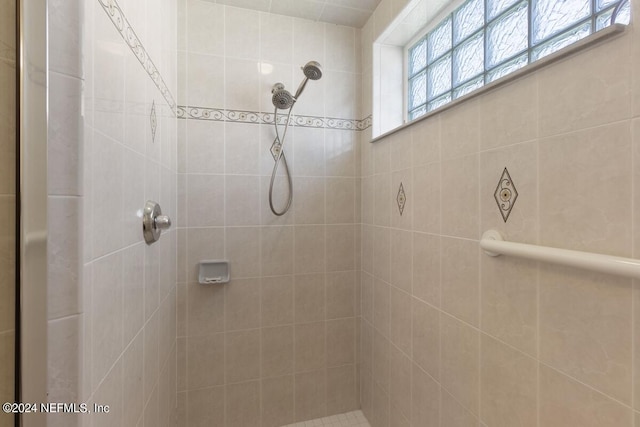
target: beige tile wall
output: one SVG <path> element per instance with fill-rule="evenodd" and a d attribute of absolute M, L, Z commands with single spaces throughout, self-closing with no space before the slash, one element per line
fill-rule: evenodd
<path fill-rule="evenodd" d="M 0 34 L 0 86 L 4 89 L 0 101 L 0 179 L 0 345 L 0 400 L 14 402 L 15 370 L 14 356 L 15 348 L 15 304 L 16 300 L 15 285 L 15 250 L 16 222 L 15 218 L 16 198 L 15 194 L 16 130 L 16 112 L 15 93 L 16 87 L 15 48 L 15 27 L 16 13 L 15 4 L 10 1 L 1 1 L 0 6 L 3 12 L 0 16 L 1 27 Z M 2 413 L 0 417 L 0 426 L 8 427 L 13 425 L 13 415 Z"/>
<path fill-rule="evenodd" d="M 49 193 L 48 368 L 49 379 L 48 398 L 53 402 L 85 402 L 110 405 L 110 413 L 80 416 L 69 414 L 49 414 L 49 426 L 174 426 L 177 406 L 176 399 L 176 231 L 164 232 L 159 243 L 149 247 L 144 243 L 139 213 L 148 199 L 160 202 L 166 215 L 176 218 L 177 153 L 176 119 L 164 98 L 112 22 L 99 1 L 49 1 L 49 178 Z M 177 2 L 170 0 L 160 2 L 119 0 L 117 4 L 172 93 L 176 94 L 176 23 L 171 17 L 176 15 Z M 152 102 L 157 113 L 157 129 L 154 141 L 151 130 Z"/>
<path fill-rule="evenodd" d="M 285 149 L 294 180 L 294 199 L 290 212 L 279 218 L 270 213 L 267 196 L 273 160 L 269 150 L 275 136 L 273 126 L 196 120 L 180 120 L 178 251 L 179 257 L 178 314 L 178 386 L 183 426 L 278 426 L 358 409 L 359 277 L 359 157 L 356 131 L 307 128 L 290 128 Z M 321 81 L 310 81 L 295 109 L 298 114 L 359 119 L 357 90 L 359 77 L 359 30 L 220 5 L 205 1 L 187 1 L 180 15 L 180 78 L 179 105 L 272 112 L 271 86 L 279 80 L 294 91 L 302 77 L 300 66 L 315 59 L 325 67 Z M 232 279 L 229 284 L 204 286 L 197 283 L 198 261 L 209 259 L 229 259 Z M 284 179 L 279 178 L 275 192 L 277 205 L 283 205 Z M 271 74 L 258 72 L 271 66 Z"/>
<path fill-rule="evenodd" d="M 369 131 L 362 132 L 362 255 L 361 406 L 373 427 L 418 426 L 634 426 L 640 413 L 638 347 L 638 290 L 631 280 L 503 257 L 491 258 L 481 252 L 478 241 L 484 229 L 497 229 L 509 240 L 638 258 L 638 156 L 640 144 L 639 98 L 640 32 L 632 25 L 624 36 L 603 43 L 423 121 L 371 145 Z M 371 85 L 370 45 L 391 19 L 395 2 L 384 0 L 362 31 L 364 94 Z M 506 166 L 520 195 L 506 224 L 503 220 L 492 194 Z M 402 217 L 399 213 L 396 197 L 401 182 L 408 198 Z M 640 18 L 640 2 L 631 1 L 636 23 Z M 372 110 L 369 99 L 363 100 L 364 112 Z"/>

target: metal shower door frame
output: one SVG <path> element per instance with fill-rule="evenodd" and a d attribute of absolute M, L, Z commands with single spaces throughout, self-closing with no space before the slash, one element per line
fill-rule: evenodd
<path fill-rule="evenodd" d="M 17 115 L 17 159 L 18 186 L 16 226 L 17 232 L 16 276 L 17 288 L 17 306 L 16 395 L 16 402 L 47 402 L 47 142 L 47 90 L 48 86 L 47 59 L 47 0 L 16 0 L 17 14 L 17 59 L 16 64 L 18 96 Z M 46 427 L 46 415 L 39 412 L 19 416 L 15 423 L 21 427 Z"/>

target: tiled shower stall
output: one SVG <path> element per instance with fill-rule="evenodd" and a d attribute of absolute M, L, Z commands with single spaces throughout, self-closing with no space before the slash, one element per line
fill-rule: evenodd
<path fill-rule="evenodd" d="M 49 0 L 49 326 L 49 398 L 53 401 L 86 401 L 112 405 L 109 415 L 49 415 L 51 426 L 281 426 L 361 409 L 372 426 L 639 426 L 640 415 L 639 290 L 631 280 L 483 254 L 478 242 L 485 229 L 498 229 L 510 240 L 638 258 L 639 245 L 640 35 L 633 23 L 624 33 L 436 114 L 371 143 L 374 83 L 373 44 L 406 4 L 406 0 L 381 0 L 362 29 L 241 8 L 244 2 L 192 0 Z M 301 66 L 313 59 L 325 66 L 322 80 L 309 82 L 298 104 L 285 148 L 295 182 L 292 211 L 279 218 L 270 213 L 267 198 L 274 138 L 271 87 L 278 81 L 293 89 L 302 78 Z M 143 243 L 139 214 L 147 199 L 158 201 L 175 224 L 155 245 Z M 224 285 L 198 285 L 198 261 L 209 259 L 230 260 L 232 281 Z M 505 178 L 513 190 L 508 211 L 500 203 Z M 285 177 L 278 177 L 276 194 L 284 193 Z M 638 22 L 640 3 L 632 0 L 632 10 Z"/>
<path fill-rule="evenodd" d="M 359 174 L 358 129 L 360 65 L 358 58 L 360 33 L 357 29 L 200 1 L 184 2 L 179 18 L 179 71 L 178 254 L 178 398 L 184 410 L 179 417 L 192 425 L 253 425 L 278 426 L 358 409 L 357 345 L 360 320 L 357 287 L 359 280 Z M 300 67 L 312 59 L 321 63 L 325 71 L 322 80 L 309 82 L 296 107 L 298 125 L 289 129 L 285 150 L 294 181 L 293 209 L 279 218 L 269 211 L 268 190 L 274 160 L 271 149 L 275 136 L 271 87 L 278 81 L 292 89 L 303 77 Z M 198 261 L 210 259 L 228 259 L 232 277 L 230 284 L 207 286 L 198 284 Z M 285 179 L 281 176 L 275 195 L 286 192 Z M 285 204 L 280 196 L 275 204 Z"/>

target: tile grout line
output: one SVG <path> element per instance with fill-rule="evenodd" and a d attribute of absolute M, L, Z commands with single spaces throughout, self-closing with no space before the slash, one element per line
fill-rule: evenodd
<path fill-rule="evenodd" d="M 184 238 L 184 256 L 186 265 L 184 265 L 181 274 L 184 279 L 189 282 L 191 259 L 189 255 L 189 207 L 187 202 L 189 195 L 189 176 L 187 172 L 190 170 L 189 151 L 189 121 L 187 120 L 184 127 L 183 134 L 184 157 L 183 184 L 182 190 L 185 202 L 182 210 L 185 218 L 181 220 L 185 225 Z M 183 349 L 182 349 L 184 360 L 183 365 L 184 389 L 184 410 L 187 426 L 189 426 L 189 404 L 191 387 L 188 374 L 189 370 L 188 344 L 190 339 L 189 320 L 190 317 L 189 302 L 190 287 L 187 283 L 184 287 L 185 298 L 184 307 L 185 311 L 184 320 L 185 336 L 183 340 Z M 183 24 L 186 28 L 190 12 L 189 7 L 185 4 L 184 19 Z M 184 37 L 186 48 L 189 44 L 189 32 L 185 31 Z M 190 83 L 187 79 L 184 79 L 185 91 L 188 95 Z M 188 75 L 189 69 L 189 61 L 185 61 L 184 68 L 185 75 Z M 226 366 L 225 353 L 223 350 L 223 366 Z M 225 339 L 223 334 L 222 340 L 224 344 Z M 224 388 L 223 390 L 223 404 L 224 402 Z M 223 409 L 223 420 L 224 418 L 224 407 Z"/>
<path fill-rule="evenodd" d="M 442 385 L 443 378 L 442 345 L 443 341 L 442 336 L 443 327 L 442 300 L 442 256 L 441 252 L 442 246 L 442 216 L 443 206 L 442 163 L 442 120 L 438 120 L 438 162 L 439 168 L 438 172 L 439 176 L 438 182 L 439 184 L 439 204 L 438 227 L 438 232 L 437 236 L 438 242 L 438 309 L 438 345 L 439 349 L 438 360 L 439 397 L 438 407 L 439 425 L 442 427 L 443 413 L 443 389 Z"/>
<path fill-rule="evenodd" d="M 326 140 L 326 133 L 323 129 L 322 134 L 322 141 L 323 167 L 322 171 L 323 177 L 323 198 L 324 216 L 323 220 L 324 228 L 324 258 L 323 299 L 324 323 L 323 327 L 324 331 L 324 364 L 323 368 L 324 374 L 324 392 L 322 397 L 323 401 L 324 413 L 326 416 L 328 409 L 327 403 L 328 389 L 328 345 L 327 306 L 326 302 L 327 300 L 327 249 L 328 244 L 327 237 L 327 189 L 326 166 L 327 155 Z M 323 54 L 324 60 L 326 63 L 326 50 L 327 26 L 323 24 Z M 326 104 L 323 102 L 323 114 L 326 114 Z M 326 85 L 323 89 L 324 94 L 326 91 Z"/>
<path fill-rule="evenodd" d="M 258 284 L 258 292 L 259 302 L 258 307 L 259 315 L 259 319 L 258 323 L 259 327 L 258 346 L 259 355 L 258 371 L 259 375 L 258 384 L 258 393 L 259 399 L 258 406 L 259 410 L 258 419 L 258 423 L 261 427 L 263 420 L 264 406 L 263 402 L 264 398 L 263 393 L 263 359 L 264 355 L 263 342 L 263 326 L 262 317 L 263 313 L 262 294 L 262 237 L 261 231 L 259 231 L 258 238 L 259 249 L 258 256 L 260 278 Z M 225 123 L 224 130 L 225 134 L 224 139 L 225 161 L 225 178 L 227 175 L 226 159 L 227 143 L 227 121 L 225 118 Z M 258 222 L 262 225 L 262 210 L 259 203 L 262 199 L 262 191 L 258 196 Z M 258 29 L 259 39 L 262 40 L 262 19 L 263 13 L 259 12 Z M 262 43 L 258 43 L 258 54 L 260 65 L 262 61 Z M 258 188 L 261 189 L 261 179 L 258 177 Z M 260 149 L 260 135 L 258 135 L 258 146 Z M 258 156 L 258 167 L 260 167 L 260 156 Z M 225 38 L 226 36 L 226 18 L 225 20 Z M 271 0 L 269 2 L 269 11 L 271 8 Z M 226 42 L 225 44 L 225 60 L 226 58 Z M 226 78 L 226 66 L 225 68 L 225 80 Z M 225 108 L 226 106 L 226 97 L 225 99 Z M 226 221 L 224 226 L 227 227 Z M 226 87 L 226 79 L 225 81 L 225 89 Z"/>
<path fill-rule="evenodd" d="M 410 268 L 411 274 L 411 280 L 410 284 L 411 294 L 409 295 L 410 301 L 409 313 L 411 321 L 409 326 L 410 332 L 410 352 L 409 359 L 411 362 L 411 375 L 409 394 L 410 401 L 408 418 L 410 423 L 412 422 L 413 403 L 414 399 L 413 386 L 414 377 L 413 376 L 413 366 L 414 362 L 413 351 L 414 346 L 413 339 L 414 335 L 413 306 L 412 296 L 414 293 L 414 279 L 413 274 L 415 262 L 414 260 L 415 248 L 415 240 L 412 233 L 411 236 L 410 242 L 411 250 L 411 264 Z M 410 206 L 411 212 L 411 226 L 410 230 L 411 234 L 415 226 L 415 212 L 413 202 Z M 410 141 L 411 163 L 413 163 L 413 159 L 415 158 L 413 138 L 413 132 L 410 136 Z M 415 168 L 411 164 L 411 189 L 415 191 Z"/>
<path fill-rule="evenodd" d="M 229 401 L 227 390 L 227 378 L 228 374 L 227 367 L 227 335 L 226 312 L 227 292 L 228 284 L 223 291 L 223 329 L 224 333 L 223 340 L 224 345 L 223 356 L 224 375 L 223 378 L 224 383 L 223 392 L 223 421 L 226 426 L 228 420 L 228 413 L 227 408 Z M 227 245 L 226 233 L 227 227 L 227 175 L 226 152 L 226 121 L 223 125 L 223 137 L 222 160 L 224 176 L 223 181 L 223 215 L 224 233 L 223 250 L 226 255 Z M 227 52 L 227 37 L 226 33 L 227 27 L 227 16 L 228 6 L 222 5 L 223 13 L 223 54 L 225 59 L 222 73 L 223 75 L 224 88 L 227 88 L 227 68 L 226 64 Z M 223 90 L 223 104 L 226 109 L 226 90 Z"/>
<path fill-rule="evenodd" d="M 477 215 L 478 219 L 478 223 L 476 232 L 478 237 L 481 238 L 482 228 L 482 165 L 480 151 L 480 138 L 478 138 L 478 144 L 477 148 L 478 152 L 476 160 L 477 171 L 478 171 L 477 177 L 478 187 L 477 185 L 478 208 Z M 478 400 L 477 411 L 478 423 L 482 424 L 482 357 L 483 353 L 482 337 L 482 333 L 478 333 L 477 341 L 478 347 L 478 364 L 477 373 L 478 377 L 477 396 Z M 477 319 L 478 325 L 478 330 L 482 332 L 482 256 L 483 252 L 479 247 L 477 260 L 478 272 L 477 284 L 478 296 L 477 306 L 478 310 L 478 315 Z M 481 120 L 480 108 L 477 110 L 479 123 Z"/>
<path fill-rule="evenodd" d="M 540 413 L 541 407 L 540 398 L 541 394 L 540 391 L 541 387 L 540 374 L 540 307 L 541 295 L 540 282 L 540 263 L 536 261 L 536 352 L 536 426 L 540 427 Z M 539 106 L 540 88 L 538 76 L 536 74 L 536 134 L 537 138 L 536 143 L 536 207 L 537 211 L 536 216 L 537 225 L 536 230 L 536 243 L 540 243 L 540 152 L 540 141 L 539 137 L 540 133 Z"/>
<path fill-rule="evenodd" d="M 636 403 L 635 398 L 636 389 L 635 385 L 636 367 L 635 359 L 636 355 L 636 344 L 634 339 L 636 332 L 635 328 L 636 316 L 636 307 L 635 298 L 637 294 L 637 279 L 631 280 L 631 368 L 631 393 L 632 421 L 635 416 L 635 407 Z M 634 120 L 630 119 L 631 147 L 631 220 L 631 236 L 635 236 L 636 228 L 635 222 L 636 203 L 635 196 L 636 186 L 634 178 L 636 165 L 635 155 L 636 149 L 636 140 L 637 136 L 635 131 Z M 631 251 L 632 257 L 636 257 L 636 250 L 635 239 L 631 238 Z"/>
<path fill-rule="evenodd" d="M 293 352 L 293 359 L 292 363 L 293 367 L 293 422 L 295 423 L 298 417 L 298 377 L 296 336 L 296 326 L 297 308 L 296 299 L 297 293 L 295 263 L 295 233 L 294 233 L 292 245 L 293 253 L 291 278 L 292 296 L 292 303 L 293 307 L 292 312 L 293 320 L 292 318 Z M 297 223 L 297 211 L 292 199 L 291 207 L 294 211 L 290 214 L 293 218 L 293 224 Z M 295 26 L 293 30 L 294 36 L 291 41 L 293 54 L 295 57 Z M 291 150 L 293 171 L 295 172 L 295 149 Z M 295 187 L 294 188 L 293 181 L 289 191 L 293 192 Z M 277 110 L 274 111 L 274 122 L 277 118 Z M 289 174 L 293 173 L 291 169 L 288 170 Z M 276 183 L 277 175 L 273 182 Z"/>

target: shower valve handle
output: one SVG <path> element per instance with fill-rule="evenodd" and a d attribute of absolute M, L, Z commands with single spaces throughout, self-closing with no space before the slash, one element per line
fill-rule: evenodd
<path fill-rule="evenodd" d="M 155 221 L 155 225 L 157 229 L 164 230 L 169 229 L 171 226 L 171 219 L 166 215 L 160 215 L 156 217 Z"/>
<path fill-rule="evenodd" d="M 158 241 L 163 230 L 167 230 L 171 225 L 171 221 L 169 217 L 165 215 L 162 215 L 162 211 L 160 205 L 153 201 L 147 201 L 143 211 L 143 235 L 146 243 L 150 245 Z"/>

